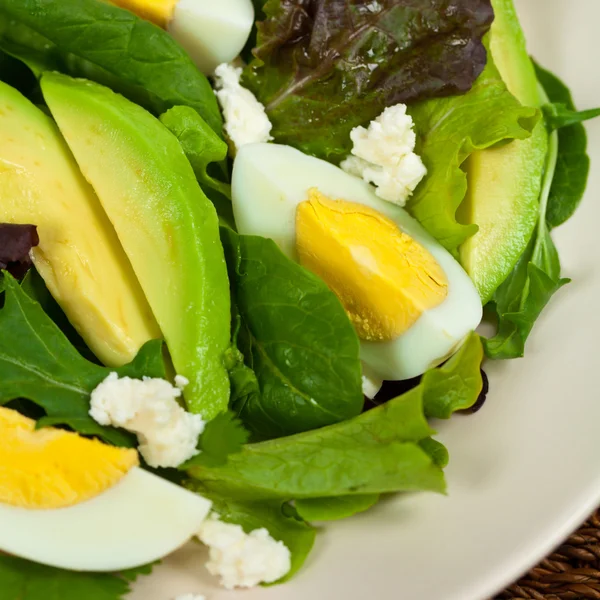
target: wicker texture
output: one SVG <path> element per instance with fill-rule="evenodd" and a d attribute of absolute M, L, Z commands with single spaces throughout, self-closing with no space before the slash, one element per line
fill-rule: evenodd
<path fill-rule="evenodd" d="M 497 596 L 495 600 L 600 600 L 600 508 L 588 521 L 548 558 L 528 573 L 519 581 Z"/>

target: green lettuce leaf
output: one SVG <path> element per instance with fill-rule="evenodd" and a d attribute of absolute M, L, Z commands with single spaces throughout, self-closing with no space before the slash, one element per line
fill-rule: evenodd
<path fill-rule="evenodd" d="M 296 500 L 295 505 L 296 509 L 301 517 L 307 521 L 327 521 L 340 520 L 368 510 L 378 502 L 380 497 L 379 494 L 366 494 L 362 495 L 351 495 L 339 497 L 323 498 L 311 498 Z"/>
<path fill-rule="evenodd" d="M 429 172 L 408 202 L 407 209 L 435 238 L 449 250 L 455 252 L 460 244 L 477 232 L 477 225 L 461 225 L 456 218 L 457 209 L 465 197 L 467 189 L 467 177 L 461 166 L 471 153 L 514 139 L 524 139 L 530 136 L 541 115 L 539 110 L 521 105 L 508 91 L 490 57 L 487 66 L 470 91 L 462 96 L 429 100 L 410 107 L 409 111 L 414 120 L 417 137 L 417 151 Z"/>
<path fill-rule="evenodd" d="M 442 471 L 427 451 L 420 446 L 420 442 L 433 434 L 423 415 L 423 385 L 406 394 L 359 416 L 331 426 L 274 440 L 246 445 L 241 453 L 230 456 L 226 465 L 216 468 L 194 467 L 188 472 L 196 481 L 196 489 L 201 493 L 215 494 L 241 501 L 256 501 L 266 499 L 293 500 L 353 495 L 376 494 L 393 491 L 424 490 L 444 492 L 445 484 Z"/>
<path fill-rule="evenodd" d="M 82 434 L 98 436 L 108 442 L 119 446 L 133 446 L 135 439 L 131 435 L 116 429 L 101 426 L 88 415 L 90 394 L 113 370 L 120 375 L 138 378 L 144 376 L 165 377 L 164 364 L 162 354 L 162 341 L 156 340 L 147 343 L 132 363 L 118 369 L 110 369 L 90 362 L 80 355 L 56 324 L 49 317 L 38 303 L 31 299 L 10 275 L 5 274 L 5 303 L 0 312 L 0 406 L 18 398 L 25 398 L 34 402 L 46 411 L 47 416 L 38 422 L 38 426 L 64 424 Z"/>
<path fill-rule="evenodd" d="M 490 0 L 380 0 L 376 2 L 349 2 L 345 0 L 270 0 L 261 8 L 267 18 L 258 25 L 257 46 L 254 51 L 255 58 L 244 72 L 244 82 L 266 107 L 274 127 L 272 133 L 277 142 L 290 144 L 310 154 L 338 163 L 350 152 L 350 130 L 375 118 L 387 105 L 466 92 L 486 65 L 486 53 L 481 40 L 494 20 Z"/>
<path fill-rule="evenodd" d="M 546 215 L 558 153 L 558 134 L 554 131 L 550 137 L 549 151 L 540 202 L 540 216 L 536 232 L 526 251 L 507 280 L 500 286 L 494 295 L 492 305 L 498 320 L 498 328 L 496 336 L 484 341 L 485 351 L 491 359 L 505 359 L 521 357 L 524 353 L 526 341 L 537 319 L 554 294 L 570 280 L 561 278 L 561 267 L 558 253 L 550 235 L 546 219 Z"/>
<path fill-rule="evenodd" d="M 432 438 L 426 438 L 418 442 L 419 446 L 430 456 L 436 465 L 443 469 L 449 464 L 449 453 L 447 449 L 443 444 Z"/>
<path fill-rule="evenodd" d="M 227 157 L 228 149 L 227 145 L 195 110 L 185 106 L 176 106 L 159 117 L 161 121 L 178 139 L 191 165 L 198 180 L 202 186 L 214 189 L 231 200 L 231 186 L 217 179 L 208 173 L 208 168 L 211 163 L 219 163 Z"/>
<path fill-rule="evenodd" d="M 240 317 L 239 344 L 248 365 L 255 373 L 260 392 L 240 395 L 238 391 L 233 391 L 237 399 L 232 406 L 249 430 L 264 439 L 299 432 L 339 422 L 361 413 L 363 402 L 358 338 L 340 302 L 321 280 L 284 256 L 272 240 L 254 236 L 241 236 L 229 229 L 222 227 L 222 239 L 229 268 L 234 306 Z M 253 384 L 252 377 L 248 372 L 243 376 L 246 383 Z"/>
<path fill-rule="evenodd" d="M 562 125 L 558 133 L 558 153 L 555 173 L 549 195 L 546 216 L 546 220 L 550 228 L 556 227 L 567 221 L 575 212 L 582 200 L 587 183 L 590 167 L 590 159 L 587 153 L 587 136 L 585 128 L 581 122 L 575 122 L 565 127 L 565 121 L 554 121 L 554 125 Z M 576 111 L 570 90 L 557 76 L 534 63 L 537 76 L 555 110 L 557 105 L 563 107 L 569 111 Z"/>
<path fill-rule="evenodd" d="M 424 410 L 427 418 L 449 419 L 455 411 L 469 409 L 474 405 L 478 398 L 483 386 L 481 371 L 481 365 L 483 358 L 483 349 L 481 338 L 476 333 L 472 333 L 457 353 L 448 360 L 444 365 L 426 372 L 423 377 L 422 382 L 424 389 Z"/>
<path fill-rule="evenodd" d="M 183 49 L 167 32 L 127 11 L 107 3 L 96 0 L 3 0 L 0 4 L 0 47 L 9 54 L 22 60 L 38 75 L 47 70 L 57 70 L 71 75 L 88 78 L 109 86 L 158 115 L 175 105 L 191 106 L 220 135 L 222 126 L 221 118 L 215 96 L 207 79 L 196 67 Z"/>
<path fill-rule="evenodd" d="M 240 525 L 246 533 L 259 528 L 266 528 L 274 539 L 282 541 L 291 552 L 291 568 L 284 578 L 274 583 L 282 583 L 293 577 L 303 565 L 313 546 L 316 534 L 316 530 L 305 522 L 291 505 L 280 501 L 238 502 L 219 496 L 209 496 L 213 503 L 213 509 L 218 513 L 221 520 Z"/>
<path fill-rule="evenodd" d="M 0 599 L 8 600 L 125 600 L 126 595 L 131 591 L 130 582 L 134 581 L 141 574 L 146 575 L 150 573 L 152 566 L 150 565 L 118 574 L 74 572 L 46 566 L 8 555 L 0 555 Z"/>

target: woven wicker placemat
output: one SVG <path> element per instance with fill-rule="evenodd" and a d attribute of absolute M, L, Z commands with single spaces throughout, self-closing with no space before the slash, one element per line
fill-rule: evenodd
<path fill-rule="evenodd" d="M 495 600 L 585 600 L 589 599 L 600 600 L 600 508 L 591 516 L 589 520 L 550 556 L 530 571 L 521 579 L 497 596 Z"/>

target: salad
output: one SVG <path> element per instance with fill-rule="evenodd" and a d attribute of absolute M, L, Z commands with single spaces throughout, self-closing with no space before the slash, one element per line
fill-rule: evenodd
<path fill-rule="evenodd" d="M 56 599 L 123 599 L 137 577 L 148 576 L 157 562 L 191 540 L 208 546 L 207 570 L 229 589 L 286 582 L 300 571 L 317 538 L 318 525 L 373 509 L 382 497 L 401 491 L 445 493 L 448 450 L 435 439 L 435 421 L 480 409 L 488 388 L 483 362 L 523 357 L 527 339 L 545 306 L 566 283 L 550 232 L 572 217 L 584 194 L 589 168 L 584 121 L 600 115 L 600 109 L 577 111 L 567 86 L 529 57 L 512 0 L 231 0 L 214 3 L 175 0 L 0 0 L 0 600 L 45 600 L 50 581 Z M 487 339 L 476 333 L 482 319 L 494 323 L 496 333 Z"/>

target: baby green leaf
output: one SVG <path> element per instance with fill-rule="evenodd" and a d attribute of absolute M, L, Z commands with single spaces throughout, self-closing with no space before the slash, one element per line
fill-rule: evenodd
<path fill-rule="evenodd" d="M 94 0 L 3 0 L 0 4 L 0 47 L 8 53 L 23 60 L 38 75 L 47 70 L 57 70 L 71 75 L 85 77 L 109 86 L 159 115 L 176 104 L 189 106 L 196 110 L 217 134 L 221 133 L 221 119 L 215 96 L 207 79 L 195 66 L 184 50 L 167 32 L 127 11 L 105 2 Z"/>
<path fill-rule="evenodd" d="M 313 546 L 316 534 L 316 530 L 305 522 L 291 505 L 280 501 L 260 502 L 237 502 L 221 496 L 209 496 L 213 503 L 213 509 L 218 513 L 221 520 L 239 525 L 247 534 L 256 529 L 266 528 L 274 539 L 282 541 L 291 552 L 291 568 L 284 578 L 275 583 L 282 583 L 293 577 L 302 566 Z"/>
<path fill-rule="evenodd" d="M 450 3 L 445 0 L 381 0 L 372 3 L 341 0 L 269 0 L 263 7 L 265 18 L 258 26 L 257 46 L 253 52 L 256 58 L 244 72 L 244 82 L 266 107 L 273 124 L 273 134 L 278 143 L 289 143 L 308 153 L 338 163 L 350 150 L 349 130 L 376 117 L 386 107 L 401 102 L 412 102 L 425 98 L 462 93 L 469 90 L 485 65 L 486 53 L 481 40 L 494 18 L 489 0 L 464 0 Z"/>
<path fill-rule="evenodd" d="M 431 369 L 424 374 L 422 382 L 424 389 L 424 408 L 426 416 L 430 418 L 449 419 L 455 411 L 467 409 L 475 404 L 483 386 L 481 371 L 481 365 L 483 358 L 483 350 L 481 339 L 476 333 L 472 333 L 462 346 L 458 352 L 439 368 Z"/>
<path fill-rule="evenodd" d="M 225 464 L 229 455 L 242 451 L 243 446 L 248 440 L 249 434 L 234 413 L 228 411 L 219 414 L 213 419 L 207 423 L 199 441 L 199 447 L 200 453 L 183 465 L 180 469 L 187 469 L 193 466 L 203 465 L 210 467 L 219 466 Z"/>
<path fill-rule="evenodd" d="M 239 236 L 230 229 L 222 228 L 222 237 L 229 269 L 234 304 L 241 320 L 238 342 L 248 364 L 256 375 L 261 394 L 244 394 L 232 407 L 251 431 L 264 439 L 312 429 L 345 420 L 359 414 L 363 405 L 358 337 L 340 302 L 321 280 L 284 256 L 272 240 L 254 236 Z"/>
<path fill-rule="evenodd" d="M 546 104 L 543 108 L 547 124 L 550 130 L 556 130 L 578 124 L 600 116 L 600 108 L 581 111 L 572 110 L 564 104 L 557 103 L 553 104 Z"/>
<path fill-rule="evenodd" d="M 379 500 L 379 494 L 365 494 L 363 495 L 353 495 L 337 497 L 325 498 L 300 499 L 295 502 L 296 509 L 301 517 L 307 521 L 311 522 L 318 521 L 328 521 L 344 519 L 367 510 L 376 504 Z"/>
<path fill-rule="evenodd" d="M 221 162 L 226 158 L 228 150 L 227 144 L 222 140 L 196 111 L 187 106 L 176 106 L 160 116 L 161 122 L 177 137 L 191 165 L 198 180 L 203 187 L 207 186 L 219 192 L 231 200 L 231 187 L 208 174 L 207 169 L 210 164 Z"/>
<path fill-rule="evenodd" d="M 575 123 L 558 129 L 558 153 L 555 171 L 549 195 L 546 216 L 547 225 L 551 228 L 556 227 L 567 221 L 574 214 L 582 199 L 587 183 L 590 167 L 590 161 L 587 151 L 587 137 L 585 128 L 582 123 Z M 557 76 L 535 64 L 537 76 L 551 102 L 562 106 L 571 111 L 576 111 L 570 90 Z"/>
<path fill-rule="evenodd" d="M 131 590 L 128 582 L 133 581 L 135 577 L 126 577 L 119 574 L 75 572 L 42 565 L 12 556 L 0 555 L 0 597 L 5 600 L 123 600 Z M 138 574 L 148 574 L 151 570 L 147 567 L 136 569 Z"/>
<path fill-rule="evenodd" d="M 477 150 L 482 150 L 508 140 L 529 138 L 541 115 L 538 109 L 523 106 L 510 94 L 490 56 L 485 70 L 468 93 L 462 96 L 428 100 L 411 107 L 409 111 L 414 120 L 417 137 L 417 152 L 422 158 L 428 173 L 408 202 L 406 209 L 439 241 L 449 250 L 455 251 L 460 244 L 477 232 L 476 224 L 466 225 L 457 222 L 456 213 L 466 194 L 467 188 L 467 175 L 461 167 L 470 154 Z"/>
<path fill-rule="evenodd" d="M 558 151 L 558 137 L 556 131 L 550 137 L 550 145 L 540 203 L 540 214 L 537 230 L 527 249 L 508 278 L 498 289 L 493 298 L 493 305 L 498 318 L 498 329 L 496 335 L 490 339 L 484 341 L 485 351 L 490 358 L 499 359 L 515 358 L 523 356 L 526 342 L 535 322 L 553 295 L 570 280 L 560 278 L 561 266 L 557 251 L 551 238 L 546 221 L 546 216 Z"/>
<path fill-rule="evenodd" d="M 66 424 L 82 434 L 95 435 L 114 445 L 132 446 L 132 437 L 119 430 L 100 426 L 88 415 L 90 393 L 113 370 L 90 362 L 81 356 L 58 327 L 44 312 L 40 305 L 29 297 L 12 277 L 6 273 L 5 278 L 6 291 L 5 303 L 0 313 L 0 406 L 18 398 L 26 398 L 36 403 L 46 411 L 47 417 L 40 421 L 39 425 Z M 154 377 L 165 377 L 162 355 L 162 341 L 156 340 L 147 343 L 131 364 L 115 370 L 121 376 L 140 377 L 144 375 Z"/>
<path fill-rule="evenodd" d="M 257 501 L 263 499 L 297 500 L 307 498 L 337 497 L 348 495 L 376 494 L 393 491 L 424 490 L 444 492 L 445 485 L 442 471 L 428 452 L 419 443 L 430 436 L 432 432 L 423 415 L 423 400 L 424 386 L 420 385 L 406 394 L 344 422 L 319 429 L 269 441 L 246 445 L 241 452 L 230 456 L 226 465 L 215 468 L 198 467 L 190 469 L 190 475 L 197 480 L 197 488 L 200 493 L 217 494 L 240 501 Z"/>

